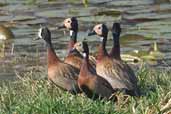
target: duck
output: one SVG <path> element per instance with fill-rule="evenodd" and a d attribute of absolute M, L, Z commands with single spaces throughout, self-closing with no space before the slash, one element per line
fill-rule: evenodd
<path fill-rule="evenodd" d="M 106 44 L 107 40 L 108 32 L 109 31 L 106 25 L 104 24 L 98 24 L 94 26 L 93 30 L 88 33 L 88 36 L 96 35 L 99 36 L 100 43 L 98 47 L 98 53 L 97 57 L 96 70 L 97 74 L 105 79 L 112 85 L 113 89 L 120 91 L 121 91 L 126 94 L 132 96 L 139 96 L 139 91 L 138 86 L 137 84 L 138 80 L 134 73 L 135 72 L 130 71 L 130 70 L 122 61 L 115 59 L 111 58 L 106 49 Z"/>
<path fill-rule="evenodd" d="M 38 39 L 43 39 L 45 41 L 47 49 L 47 56 L 48 74 L 48 79 L 60 88 L 73 94 L 76 94 L 81 92 L 78 86 L 77 79 L 78 81 L 79 69 L 69 64 L 65 63 L 62 61 L 60 59 L 56 54 L 51 41 L 51 33 L 48 27 L 41 27 L 39 30 L 38 35 Z"/>
<path fill-rule="evenodd" d="M 70 40 L 68 44 L 68 55 L 65 57 L 64 62 L 73 66 L 79 69 L 81 68 L 81 64 L 82 64 L 83 57 L 80 51 L 76 48 L 75 47 L 74 45 L 77 45 L 77 41 L 78 25 L 78 21 L 76 17 L 70 17 L 72 18 L 68 18 L 64 20 L 62 25 L 57 27 L 59 28 L 57 29 L 61 29 L 64 28 L 69 30 L 70 32 Z M 91 61 L 91 65 L 92 69 L 95 69 L 95 61 L 93 61 L 95 60 Z"/>
<path fill-rule="evenodd" d="M 89 50 L 88 46 L 87 41 L 84 40 L 82 43 L 83 53 L 83 59 L 81 68 L 78 78 L 78 84 L 80 88 L 87 96 L 88 97 L 94 99 L 101 98 L 105 98 L 110 99 L 114 98 L 113 93 L 114 95 L 115 91 L 110 84 L 110 83 L 103 78 L 98 75 L 95 71 L 91 71 L 90 67 L 89 58 Z"/>
<path fill-rule="evenodd" d="M 73 66 L 79 69 L 80 69 L 83 57 L 82 56 L 79 52 L 80 51 L 78 51 L 73 48 L 75 44 L 77 41 L 78 24 L 78 21 L 76 17 L 70 17 L 72 18 L 68 18 L 64 20 L 62 25 L 57 27 L 59 28 L 57 29 L 61 29 L 64 28 L 69 30 L 70 34 L 70 40 L 68 44 L 68 55 L 65 57 L 64 62 Z"/>

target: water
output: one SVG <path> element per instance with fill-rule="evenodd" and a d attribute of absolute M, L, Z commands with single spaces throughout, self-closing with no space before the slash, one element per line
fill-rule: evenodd
<path fill-rule="evenodd" d="M 0 0 L 0 22 L 10 27 L 14 34 L 15 38 L 7 44 L 1 41 L 0 47 L 4 47 L 2 46 L 5 45 L 4 51 L 1 51 L 0 64 L 1 62 L 0 71 L 0 79 L 15 79 L 16 73 L 20 73 L 25 72 L 32 70 L 40 71 L 46 69 L 46 52 L 45 47 L 43 41 L 33 41 L 34 38 L 36 38 L 38 29 L 41 25 L 45 25 L 49 27 L 52 32 L 53 43 L 57 53 L 59 57 L 63 58 L 67 54 L 66 50 L 68 39 L 68 30 L 65 35 L 63 31 L 55 30 L 56 25 L 61 23 L 65 17 L 77 16 L 79 21 L 79 30 L 78 41 L 80 41 L 87 35 L 87 30 L 97 23 L 106 23 L 110 29 L 113 22 L 121 22 L 122 26 L 122 31 L 121 48 L 122 53 L 133 53 L 133 51 L 146 52 L 148 51 L 153 43 L 157 41 L 159 49 L 164 55 L 164 59 L 159 62 L 155 62 L 155 68 L 167 68 L 171 63 L 171 7 L 171 0 L 90 0 L 86 9 L 80 0 L 53 0 L 49 1 L 45 0 L 36 0 L 35 2 L 31 0 Z M 92 44 L 97 44 L 96 39 L 92 37 L 88 40 L 90 40 L 90 47 L 92 52 L 96 51 Z M 112 37 L 110 32 L 109 35 L 109 41 L 106 48 L 110 49 L 112 45 L 111 41 Z"/>

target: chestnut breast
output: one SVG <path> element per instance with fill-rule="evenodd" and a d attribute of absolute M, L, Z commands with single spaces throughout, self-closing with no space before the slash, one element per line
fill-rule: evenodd
<path fill-rule="evenodd" d="M 92 74 L 91 75 L 88 71 L 87 73 L 83 74 L 85 73 L 80 73 L 78 80 L 79 87 L 81 88 L 82 86 L 86 86 L 90 89 L 88 90 L 94 90 L 95 88 L 96 81 L 96 77 L 95 76 L 91 76 Z"/>

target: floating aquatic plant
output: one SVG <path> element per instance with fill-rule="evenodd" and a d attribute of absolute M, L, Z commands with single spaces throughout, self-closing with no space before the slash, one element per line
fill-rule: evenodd
<path fill-rule="evenodd" d="M 150 51 L 148 55 L 142 56 L 143 59 L 150 60 L 160 60 L 164 58 L 164 54 L 161 52 L 159 50 L 156 42 L 154 42 L 153 47 Z"/>
<path fill-rule="evenodd" d="M 88 0 L 82 0 L 82 2 L 85 8 L 86 7 L 87 9 L 88 5 Z"/>

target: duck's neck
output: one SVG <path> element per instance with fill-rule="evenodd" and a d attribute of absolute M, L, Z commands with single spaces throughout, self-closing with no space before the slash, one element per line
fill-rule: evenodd
<path fill-rule="evenodd" d="M 120 44 L 119 40 L 120 34 L 117 34 L 113 33 L 113 45 L 112 49 L 110 53 L 110 56 L 116 59 L 117 59 L 121 60 L 120 53 Z"/>
<path fill-rule="evenodd" d="M 48 60 L 47 58 L 48 62 L 47 60 L 48 64 L 48 67 L 52 65 L 60 62 L 60 60 L 56 54 L 53 47 L 51 42 L 49 43 L 47 43 L 47 52 Z"/>
<path fill-rule="evenodd" d="M 77 41 L 77 31 L 70 30 L 70 40 L 68 46 L 68 51 L 69 53 L 71 49 L 72 50 L 74 46 L 74 45 Z"/>
<path fill-rule="evenodd" d="M 89 70 L 89 56 L 90 55 L 86 54 L 86 58 L 84 55 L 83 61 L 81 66 L 80 73 L 83 74 L 82 76 L 84 76 L 84 74 L 86 74 Z"/>
<path fill-rule="evenodd" d="M 97 60 L 101 60 L 103 57 L 108 56 L 107 52 L 105 46 L 106 48 L 106 42 L 107 36 L 105 37 L 101 37 L 101 44 L 99 45 L 98 52 Z"/>

